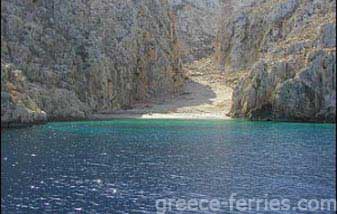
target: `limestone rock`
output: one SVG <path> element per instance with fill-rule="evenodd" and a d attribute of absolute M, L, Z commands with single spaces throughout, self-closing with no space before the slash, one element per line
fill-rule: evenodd
<path fill-rule="evenodd" d="M 33 123 L 42 123 L 47 121 L 47 116 L 45 112 L 39 108 L 35 102 L 25 92 L 26 80 L 21 71 L 19 70 L 15 70 L 15 66 L 1 64 L 1 127 L 12 127 L 32 124 Z"/>
<path fill-rule="evenodd" d="M 11 99 L 11 109 L 2 105 L 2 123 L 9 123 L 18 120 L 19 115 L 24 112 L 30 112 L 31 108 L 17 102 L 25 97 L 33 103 L 37 109 L 45 112 L 50 120 L 84 118 L 92 112 L 111 111 L 117 109 L 131 107 L 134 103 L 158 96 L 163 96 L 178 92 L 184 83 L 184 76 L 182 72 L 175 25 L 169 3 L 165 0 L 108 0 L 104 1 L 98 0 L 88 1 L 76 0 L 70 1 L 48 0 L 29 1 L 13 0 L 3 0 L 1 4 L 1 53 L 2 67 L 9 65 L 15 70 L 20 71 L 20 77 L 25 79 L 19 81 L 2 77 L 3 89 L 2 99 L 10 100 L 8 97 L 14 97 L 12 88 L 20 89 L 20 99 Z M 20 111 L 15 111 L 16 106 L 20 106 Z"/>
<path fill-rule="evenodd" d="M 222 0 L 170 0 L 170 4 L 174 13 L 178 41 L 181 48 L 182 54 L 182 58 L 184 62 L 189 62 L 200 59 L 204 57 L 208 56 L 214 52 L 214 43 L 216 36 L 218 27 L 219 17 L 222 6 Z"/>
<path fill-rule="evenodd" d="M 319 1 L 301 0 L 274 0 L 270 1 L 259 1 L 233 13 L 220 29 L 218 37 L 217 59 L 226 73 L 244 72 L 248 75 L 243 75 L 239 83 L 235 86 L 231 111 L 231 115 L 235 117 L 245 117 L 256 120 L 314 121 L 329 122 L 335 122 L 336 112 L 336 32 L 336 23 L 335 19 L 336 7 L 336 1 L 323 0 Z"/>

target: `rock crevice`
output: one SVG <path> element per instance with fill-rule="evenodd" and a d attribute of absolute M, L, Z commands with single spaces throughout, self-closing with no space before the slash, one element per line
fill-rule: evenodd
<path fill-rule="evenodd" d="M 1 121 L 4 126 L 15 123 L 28 123 L 50 119 L 82 119 L 92 112 L 110 111 L 116 109 L 130 108 L 134 103 L 153 97 L 176 93 L 182 87 L 184 80 L 182 73 L 175 26 L 169 2 L 157 0 L 136 1 L 102 0 L 86 1 L 76 0 L 72 1 L 44 0 L 35 1 L 5 0 L 1 2 L 1 27 L 1 63 L 2 71 L 1 75 L 2 89 Z"/>
<path fill-rule="evenodd" d="M 335 122 L 336 112 L 336 19 L 336 0 L 323 0 L 271 0 L 266 1 L 252 1 L 246 6 L 234 11 L 228 19 L 224 21 L 217 38 L 217 52 L 216 57 L 226 75 L 232 76 L 236 73 L 240 76 L 234 88 L 231 111 L 230 115 L 234 117 L 244 117 L 256 120 L 312 121 L 327 122 Z"/>

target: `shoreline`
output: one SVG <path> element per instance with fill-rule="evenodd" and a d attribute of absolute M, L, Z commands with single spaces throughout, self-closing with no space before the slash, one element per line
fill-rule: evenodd
<path fill-rule="evenodd" d="M 125 113 L 121 113 L 99 114 L 95 114 L 88 116 L 88 120 L 103 120 L 122 119 L 173 119 L 194 120 L 230 120 L 234 119 L 230 117 L 225 114 L 215 113 L 132 113 L 129 112 Z"/>
<path fill-rule="evenodd" d="M 280 123 L 284 123 L 317 124 L 327 124 L 336 125 L 336 123 L 320 121 L 305 121 L 283 120 L 250 120 L 246 118 L 236 118 L 230 117 L 225 114 L 209 113 L 140 113 L 121 112 L 117 113 L 98 113 L 90 115 L 85 118 L 72 118 L 64 119 L 66 118 L 59 119 L 55 118 L 41 122 L 29 123 L 20 123 L 14 122 L 10 124 L 1 124 L 1 130 L 10 129 L 21 129 L 29 127 L 36 126 L 44 125 L 48 123 L 59 122 L 74 122 L 97 121 L 107 121 L 128 119 L 149 120 L 206 120 L 223 121 L 227 121 L 242 120 L 252 122 L 263 122 Z"/>
<path fill-rule="evenodd" d="M 70 122 L 93 121 L 106 121 L 118 119 L 165 119 L 170 120 L 168 119 L 175 120 L 173 119 L 182 120 L 230 120 L 234 119 L 225 114 L 213 113 L 153 113 L 131 112 L 117 112 L 115 113 L 95 113 L 88 116 L 84 118 L 51 118 L 44 121 L 33 122 L 29 123 L 11 122 L 5 123 L 1 123 L 1 129 L 18 129 L 25 128 L 37 125 L 42 125 L 53 122 Z"/>

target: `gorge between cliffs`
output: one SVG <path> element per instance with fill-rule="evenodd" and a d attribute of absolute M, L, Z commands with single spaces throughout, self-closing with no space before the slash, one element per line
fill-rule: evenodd
<path fill-rule="evenodd" d="M 246 118 L 252 120 L 294 121 L 307 122 L 326 122 L 335 123 L 336 113 L 336 0 L 125 0 L 75 0 L 71 1 L 53 0 L 22 1 L 18 0 L 1 0 L 1 127 L 13 127 L 60 120 L 101 120 L 117 118 L 227 119 L 234 118 Z"/>
<path fill-rule="evenodd" d="M 301 214 L 328 214 L 337 212 L 336 186 L 336 0 L 1 0 L 1 213 L 10 214 L 209 214 Z"/>

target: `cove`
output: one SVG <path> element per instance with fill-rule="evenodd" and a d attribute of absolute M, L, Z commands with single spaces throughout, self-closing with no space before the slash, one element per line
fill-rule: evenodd
<path fill-rule="evenodd" d="M 1 205 L 4 213 L 156 213 L 156 200 L 168 198 L 199 199 L 228 198 L 234 193 L 240 198 L 287 198 L 295 202 L 303 198 L 316 199 L 335 198 L 336 146 L 335 124 L 252 122 L 237 120 L 151 120 L 121 119 L 123 120 L 78 122 L 58 122 L 21 129 L 2 130 L 1 139 L 1 172 L 2 180 Z M 224 206 L 218 213 L 241 213 L 237 211 L 230 212 Z M 295 210 L 287 213 L 300 213 Z"/>

